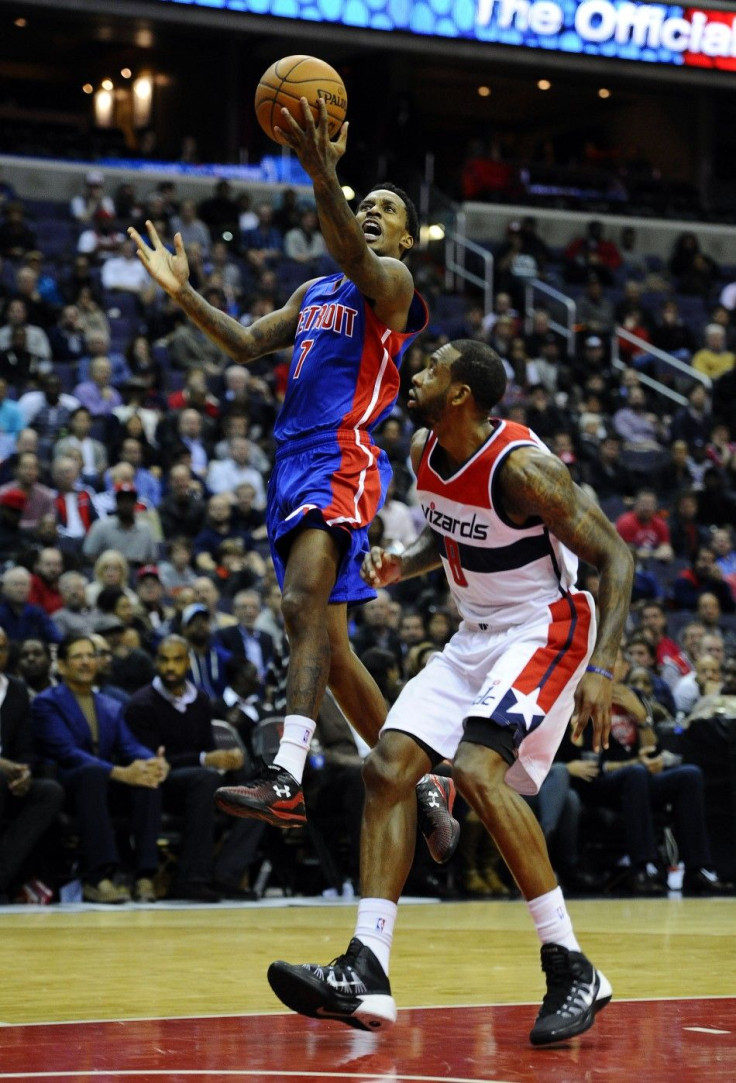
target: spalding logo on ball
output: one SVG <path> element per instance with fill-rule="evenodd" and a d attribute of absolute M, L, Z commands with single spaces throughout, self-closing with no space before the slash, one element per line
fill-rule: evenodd
<path fill-rule="evenodd" d="M 286 123 L 281 113 L 281 108 L 286 107 L 299 124 L 303 118 L 300 100 L 304 96 L 309 104 L 316 123 L 319 119 L 318 102 L 321 97 L 325 101 L 329 118 L 329 133 L 331 138 L 337 134 L 345 118 L 347 107 L 347 94 L 342 79 L 334 68 L 318 58 L 305 55 L 293 55 L 279 60 L 270 66 L 260 79 L 255 96 L 255 110 L 259 124 L 269 137 L 276 142 L 283 143 L 274 132 L 274 126 L 285 128 Z"/>

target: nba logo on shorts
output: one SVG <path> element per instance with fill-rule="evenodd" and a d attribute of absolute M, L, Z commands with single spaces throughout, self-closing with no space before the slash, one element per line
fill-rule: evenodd
<path fill-rule="evenodd" d="M 377 919 L 375 928 L 379 932 L 383 932 L 385 925 L 385 918 L 381 917 Z"/>

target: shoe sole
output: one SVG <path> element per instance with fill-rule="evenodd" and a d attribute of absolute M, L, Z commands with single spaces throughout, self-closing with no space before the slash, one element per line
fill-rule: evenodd
<path fill-rule="evenodd" d="M 602 972 L 596 971 L 598 982 L 598 987 L 594 1001 L 586 1013 L 575 1024 L 571 1024 L 564 1032 L 559 1031 L 552 1035 L 535 1035 L 533 1030 L 530 1035 L 531 1044 L 538 1046 L 557 1044 L 563 1043 L 588 1031 L 593 1025 L 597 1016 L 610 1002 L 612 998 L 612 988 L 609 981 Z"/>
<path fill-rule="evenodd" d="M 271 825 L 283 828 L 302 827 L 306 826 L 306 815 L 301 797 L 296 806 L 266 806 L 241 794 L 233 793 L 228 787 L 216 791 L 214 796 L 216 807 L 230 815 L 241 818 L 253 818 L 261 820 Z"/>
<path fill-rule="evenodd" d="M 326 983 L 312 977 L 301 968 L 280 961 L 270 964 L 267 973 L 268 981 L 274 993 L 285 1006 L 306 1017 L 335 1020 L 357 1029 L 372 1031 L 386 1029 L 396 1023 L 397 1009 L 393 996 L 386 994 L 370 994 L 352 997 L 325 988 Z"/>
<path fill-rule="evenodd" d="M 445 849 L 441 850 L 433 846 L 431 840 L 432 836 L 424 836 L 430 855 L 434 862 L 440 865 L 446 864 L 453 857 L 459 843 L 461 831 L 461 827 L 458 821 L 452 818 L 452 811 L 457 793 L 454 781 L 451 777 L 441 776 L 450 784 L 447 793 L 440 783 L 439 787 L 446 798 L 448 815 L 453 819 L 452 834 L 449 843 Z"/>

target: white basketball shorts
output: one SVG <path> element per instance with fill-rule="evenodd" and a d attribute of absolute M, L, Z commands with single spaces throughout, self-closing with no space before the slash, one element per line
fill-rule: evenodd
<path fill-rule="evenodd" d="M 392 707 L 382 730 L 397 730 L 415 737 L 442 756 L 452 761 L 463 735 L 466 717 L 490 718 L 496 725 L 512 727 L 519 757 L 506 774 L 506 781 L 520 794 L 531 795 L 537 793 L 546 775 L 572 715 L 575 690 L 593 650 L 596 631 L 594 602 L 589 593 L 580 591 L 566 595 L 540 611 L 539 619 L 501 631 L 464 622 L 441 653 L 433 657 L 423 671 L 409 681 Z"/>

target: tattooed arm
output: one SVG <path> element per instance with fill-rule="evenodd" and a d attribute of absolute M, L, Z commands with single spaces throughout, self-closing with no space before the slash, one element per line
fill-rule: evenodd
<path fill-rule="evenodd" d="M 573 482 L 566 467 L 555 457 L 533 448 L 524 447 L 512 451 L 502 466 L 499 478 L 499 491 L 506 515 L 519 526 L 532 517 L 541 519 L 553 535 L 582 560 L 594 566 L 600 574 L 598 629 L 591 664 L 612 672 L 630 605 L 634 566 L 629 549 L 600 510 Z M 599 747 L 601 740 L 606 748 L 610 725 L 611 681 L 599 674 L 586 674 L 576 692 L 576 710 L 573 718 L 575 734 L 581 734 L 590 716 L 593 720 L 595 749 Z"/>
<path fill-rule="evenodd" d="M 313 280 L 305 283 L 296 290 L 282 308 L 262 317 L 246 328 L 237 321 L 206 301 L 189 283 L 189 266 L 181 236 L 177 233 L 174 238 L 175 250 L 173 254 L 163 245 L 152 223 L 148 220 L 145 225 L 152 244 L 148 245 L 132 226 L 127 231 L 136 244 L 138 257 L 154 280 L 176 301 L 192 321 L 221 349 L 239 363 L 244 364 L 272 352 L 292 345 L 295 337 L 301 303 L 306 290 Z"/>

